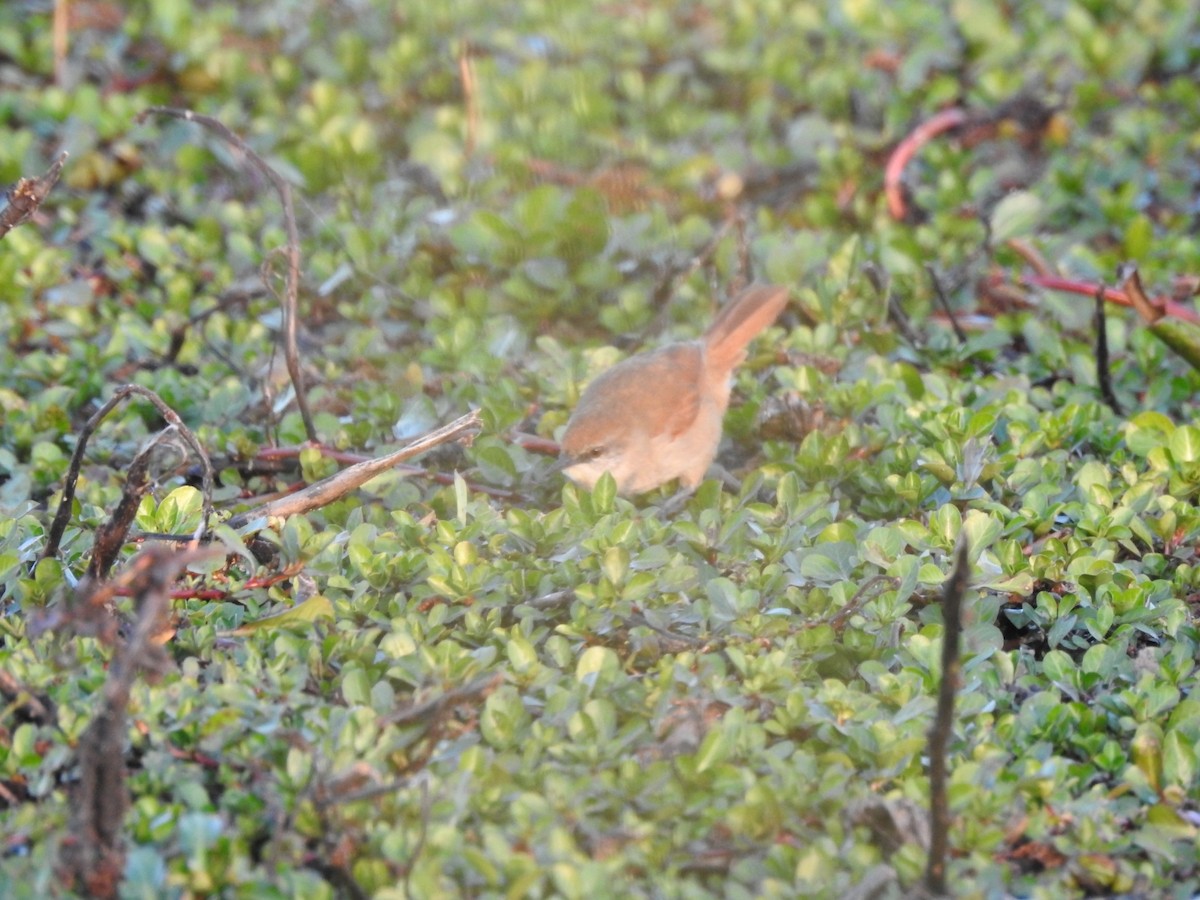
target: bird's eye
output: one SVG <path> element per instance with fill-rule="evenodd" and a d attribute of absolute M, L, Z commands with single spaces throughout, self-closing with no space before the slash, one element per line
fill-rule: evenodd
<path fill-rule="evenodd" d="M 589 459 L 597 459 L 603 455 L 603 447 L 599 446 L 596 446 L 589 449 L 586 454 Z"/>

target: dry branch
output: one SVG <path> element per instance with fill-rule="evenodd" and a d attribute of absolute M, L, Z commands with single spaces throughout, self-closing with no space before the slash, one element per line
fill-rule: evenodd
<path fill-rule="evenodd" d="M 128 384 L 117 389 L 109 400 L 85 424 L 78 437 L 65 480 L 58 508 L 47 535 L 47 541 L 39 559 L 48 559 L 57 555 L 70 515 L 85 450 L 92 434 L 104 418 L 122 401 L 133 395 L 141 396 L 149 400 L 171 427 L 176 429 L 201 463 L 203 504 L 201 520 L 192 538 L 195 543 L 207 529 L 212 510 L 213 470 L 208 456 L 193 434 L 174 411 L 154 391 L 138 385 Z"/>
<path fill-rule="evenodd" d="M 474 436 L 480 424 L 479 411 L 473 411 L 449 424 L 432 432 L 396 451 L 378 458 L 359 463 L 318 482 L 303 490 L 258 506 L 233 517 L 228 524 L 235 530 L 256 519 L 268 517 L 281 518 L 304 513 L 333 502 L 380 474 L 403 462 L 444 443 Z"/>
<path fill-rule="evenodd" d="M 300 264 L 300 242 L 290 185 L 260 156 L 251 149 L 242 138 L 216 118 L 196 113 L 190 110 L 165 107 L 150 107 L 136 117 L 139 124 L 152 115 L 171 117 L 198 124 L 212 131 L 243 154 L 260 173 L 268 179 L 279 195 L 282 203 L 287 239 L 286 255 L 288 263 L 284 297 L 281 302 L 282 309 L 285 362 L 296 394 L 297 403 L 309 441 L 317 442 L 318 438 L 305 391 L 297 347 L 297 316 Z M 270 290 L 270 284 L 264 272 L 264 283 Z"/>
<path fill-rule="evenodd" d="M 64 150 L 44 175 L 38 178 L 21 178 L 7 194 L 8 205 L 0 213 L 0 239 L 11 230 L 24 222 L 40 207 L 59 178 L 68 155 Z"/>
<path fill-rule="evenodd" d="M 1107 334 L 1104 297 L 1102 289 L 1098 289 L 1095 296 L 1094 325 L 1096 332 L 1096 358 L 1097 380 L 1102 397 L 1113 412 L 1118 416 L 1122 414 L 1121 407 L 1112 386 L 1109 368 L 1109 350 Z"/>
<path fill-rule="evenodd" d="M 1027 286 L 1070 293 L 1091 298 L 1100 290 L 1106 301 L 1128 306 L 1133 305 L 1124 289 L 1105 287 L 1096 283 L 1055 276 L 1031 275 L 1020 280 Z M 1152 306 L 1163 313 L 1189 322 L 1200 323 L 1200 314 L 1195 309 L 1177 301 L 1166 297 L 1157 297 L 1149 300 Z"/>
<path fill-rule="evenodd" d="M 960 535 L 955 551 L 953 568 L 945 584 L 943 596 L 943 639 L 940 682 L 935 717 L 929 736 L 931 838 L 925 881 L 927 889 L 936 895 L 946 895 L 945 869 L 948 852 L 948 835 L 950 820 L 948 797 L 948 775 L 947 752 L 953 729 L 955 698 L 960 678 L 960 649 L 962 603 L 969 581 L 969 547 L 965 532 Z"/>
<path fill-rule="evenodd" d="M 126 858 L 122 831 L 129 800 L 125 759 L 126 715 L 132 685 L 139 671 L 161 674 L 169 660 L 156 638 L 164 629 L 169 608 L 169 588 L 183 567 L 210 554 L 202 551 L 178 552 L 157 546 L 140 553 L 116 580 L 131 590 L 138 604 L 138 617 L 128 642 L 114 655 L 95 715 L 79 740 L 79 779 L 72 790 L 69 832 L 60 849 L 60 873 L 67 885 L 97 899 L 117 897 Z M 95 608 L 93 591 L 104 592 L 108 586 L 89 578 L 80 584 L 78 606 Z"/>

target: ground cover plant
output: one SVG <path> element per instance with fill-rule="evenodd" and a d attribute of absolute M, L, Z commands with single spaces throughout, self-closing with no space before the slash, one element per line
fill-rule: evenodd
<path fill-rule="evenodd" d="M 957 696 L 948 745 L 947 890 L 957 896 L 1193 896 L 1200 888 L 1196 672 L 1200 463 L 1194 299 L 1200 267 L 1200 21 L 1191 2 L 755 2 L 394 4 L 385 0 L 269 0 L 260 4 L 14 0 L 0 6 L 0 183 L 14 186 L 0 229 L 0 895 L 327 897 L 889 897 L 923 890 L 931 841 L 929 733 L 942 680 L 943 595 L 957 545 L 968 552 Z M 557 438 L 586 382 L 629 352 L 699 335 L 719 305 L 752 279 L 790 286 L 791 304 L 738 371 L 719 461 L 737 483 L 708 480 L 676 510 L 667 490 L 626 500 L 607 478 L 587 492 L 548 474 Z"/>

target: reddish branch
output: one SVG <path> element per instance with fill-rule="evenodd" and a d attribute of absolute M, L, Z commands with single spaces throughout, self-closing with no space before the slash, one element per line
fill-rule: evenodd
<path fill-rule="evenodd" d="M 963 125 L 967 120 L 967 112 L 958 108 L 951 108 L 940 112 L 919 125 L 897 145 L 885 168 L 884 186 L 889 212 L 896 221 L 905 221 L 908 211 L 903 184 L 903 175 L 906 167 L 924 145 L 940 134 Z"/>
<path fill-rule="evenodd" d="M 1021 278 L 1024 284 L 1051 290 L 1061 291 L 1091 298 L 1100 293 L 1106 301 L 1128 306 L 1133 305 L 1125 291 L 1120 288 L 1111 288 L 1092 282 L 1047 275 L 1032 275 Z M 1159 297 L 1151 300 L 1152 305 L 1167 315 L 1173 316 L 1189 322 L 1200 323 L 1200 315 L 1192 308 L 1169 298 Z"/>

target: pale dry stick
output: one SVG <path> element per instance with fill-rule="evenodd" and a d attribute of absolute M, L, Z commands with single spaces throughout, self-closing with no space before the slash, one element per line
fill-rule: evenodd
<path fill-rule="evenodd" d="M 475 153 L 479 114 L 476 81 L 471 45 L 468 40 L 461 44 L 458 60 L 460 78 L 462 86 L 466 114 L 464 154 L 468 159 Z"/>
<path fill-rule="evenodd" d="M 70 9 L 70 0 L 55 0 L 53 9 L 52 30 L 52 47 L 54 66 L 54 79 L 56 87 L 64 89 L 68 87 L 68 79 L 67 58 L 69 47 Z"/>
<path fill-rule="evenodd" d="M 282 518 L 303 513 L 325 506 L 393 467 L 437 446 L 454 440 L 473 436 L 480 426 L 480 411 L 475 410 L 392 453 L 351 466 L 298 492 L 269 502 L 239 514 L 229 520 L 228 525 L 235 530 L 254 520 L 267 517 Z"/>
<path fill-rule="evenodd" d="M 284 297 L 282 301 L 284 348 L 285 362 L 296 393 L 297 403 L 308 439 L 315 443 L 318 438 L 304 387 L 297 346 L 297 316 L 300 264 L 300 242 L 290 185 L 260 156 L 247 145 L 244 140 L 218 119 L 189 110 L 166 107 L 151 107 L 138 114 L 136 121 L 140 123 L 151 115 L 159 115 L 196 123 L 212 131 L 240 151 L 261 174 L 269 180 L 281 198 L 287 236 L 286 258 L 288 263 Z M 264 273 L 264 283 L 270 290 L 270 285 Z"/>

